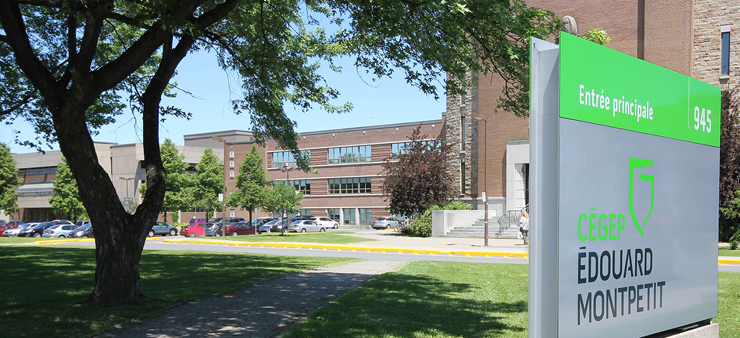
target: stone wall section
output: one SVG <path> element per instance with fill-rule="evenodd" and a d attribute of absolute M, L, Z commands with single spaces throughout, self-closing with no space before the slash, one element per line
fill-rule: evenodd
<path fill-rule="evenodd" d="M 697 79 L 725 89 L 729 89 L 738 86 L 740 75 L 740 2 L 733 0 L 694 0 L 693 28 L 694 32 L 692 57 L 694 66 L 692 76 Z M 721 26 L 730 25 L 730 75 L 722 79 L 721 72 Z"/>
<path fill-rule="evenodd" d="M 445 139 L 448 144 L 454 144 L 453 150 L 448 157 L 448 163 L 453 180 L 453 185 L 456 189 L 455 196 L 462 197 L 470 197 L 472 182 L 474 182 L 473 173 L 473 162 L 472 151 L 477 148 L 477 143 L 473 138 L 473 130 L 472 126 L 474 122 L 472 118 L 477 111 L 478 91 L 478 82 L 474 81 L 477 75 L 471 72 L 466 75 L 466 80 L 473 83 L 470 88 L 466 88 L 466 93 L 463 98 L 461 95 L 446 95 L 446 118 Z"/>

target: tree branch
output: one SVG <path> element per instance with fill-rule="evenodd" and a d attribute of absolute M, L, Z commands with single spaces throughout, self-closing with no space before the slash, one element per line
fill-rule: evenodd
<path fill-rule="evenodd" d="M 6 41 L 13 50 L 17 64 L 26 75 L 36 88 L 40 91 L 47 101 L 46 103 L 52 113 L 56 112 L 60 108 L 61 102 L 61 98 L 57 97 L 56 92 L 57 84 L 51 72 L 48 71 L 36 56 L 30 42 L 18 3 L 10 1 L 0 1 L 0 23 L 6 34 Z"/>

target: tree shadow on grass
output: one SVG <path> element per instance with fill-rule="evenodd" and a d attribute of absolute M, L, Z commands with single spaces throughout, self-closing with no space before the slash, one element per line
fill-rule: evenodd
<path fill-rule="evenodd" d="M 526 291 L 521 295 L 514 295 L 507 301 L 491 301 L 486 299 L 491 295 L 484 295 L 477 299 L 476 293 L 483 292 L 480 286 L 470 284 L 445 282 L 429 276 L 392 273 L 378 277 L 330 305 L 316 312 L 311 319 L 287 332 L 283 337 L 427 337 L 444 336 L 465 337 L 526 336 L 528 306 L 526 300 Z"/>
<path fill-rule="evenodd" d="M 0 277 L 0 318 L 4 318 L 2 337 L 76 337 L 104 329 L 127 320 L 150 316 L 164 307 L 184 299 L 192 299 L 218 295 L 247 287 L 260 280 L 287 273 L 311 269 L 329 262 L 342 260 L 334 259 L 271 256 L 250 254 L 218 254 L 203 252 L 145 250 L 140 264 L 141 290 L 146 296 L 157 300 L 134 306 L 125 306 L 106 308 L 78 303 L 86 299 L 92 291 L 95 267 L 95 251 L 91 248 L 68 247 L 2 246 L 0 250 L 1 273 Z"/>

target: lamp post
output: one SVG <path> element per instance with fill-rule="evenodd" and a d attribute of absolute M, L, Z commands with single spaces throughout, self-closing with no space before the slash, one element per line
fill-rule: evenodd
<path fill-rule="evenodd" d="M 125 181 L 126 191 L 126 197 L 124 200 L 124 206 L 127 212 L 130 212 L 130 201 L 128 185 L 128 181 L 135 179 L 134 177 L 127 178 L 125 177 L 120 177 L 118 178 Z"/>
<path fill-rule="evenodd" d="M 486 193 L 487 189 L 487 120 L 483 118 L 479 117 L 473 118 L 479 122 L 482 120 L 484 123 L 484 186 L 482 196 L 484 200 L 484 215 L 485 219 L 484 234 L 484 246 L 488 246 L 488 232 L 489 228 L 488 209 L 488 198 Z"/>
<path fill-rule="evenodd" d="M 226 217 L 226 210 L 225 206 L 226 194 L 227 187 L 226 176 L 226 140 L 220 137 L 216 136 L 212 136 L 212 139 L 218 142 L 222 142 L 224 147 L 224 158 L 223 162 L 224 168 L 223 177 L 222 210 L 222 236 L 225 237 Z"/>

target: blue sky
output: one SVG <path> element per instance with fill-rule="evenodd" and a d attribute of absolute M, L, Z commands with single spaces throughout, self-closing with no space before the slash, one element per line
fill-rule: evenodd
<path fill-rule="evenodd" d="M 343 59 L 337 63 L 344 68 L 341 74 L 325 68 L 321 71 L 329 84 L 340 91 L 341 95 L 338 102 L 351 102 L 354 106 L 353 111 L 344 115 L 330 114 L 318 109 L 305 113 L 286 105 L 287 115 L 297 123 L 297 132 L 303 132 L 439 119 L 445 110 L 445 96 L 441 95 L 439 101 L 423 94 L 416 88 L 406 83 L 400 71 L 393 79 L 386 78 L 373 82 L 371 77 L 353 67 L 353 59 Z M 240 96 L 240 79 L 228 74 L 218 67 L 215 56 L 201 51 L 186 57 L 180 65 L 178 74 L 175 79 L 180 87 L 192 93 L 195 97 L 179 92 L 177 99 L 163 99 L 162 106 L 175 106 L 193 113 L 193 118 L 188 120 L 169 117 L 160 127 L 160 141 L 170 137 L 176 145 L 183 145 L 183 135 L 235 129 L 251 130 L 250 117 L 233 115 L 229 101 Z M 124 143 L 141 142 L 141 123 L 128 111 L 117 118 L 117 122 L 101 129 L 99 135 L 94 137 L 94 141 Z M 11 152 L 22 153 L 32 152 L 32 149 L 14 144 L 11 130 L 18 130 L 32 140 L 34 131 L 25 123 L 18 122 L 10 126 L 0 125 L 0 141 L 11 147 Z M 440 78 L 439 93 L 444 93 Z"/>

